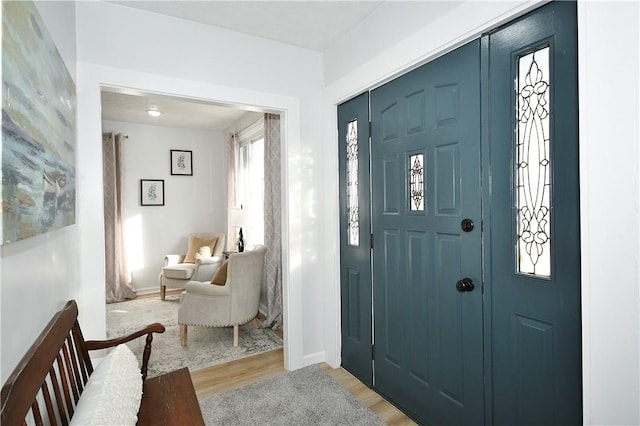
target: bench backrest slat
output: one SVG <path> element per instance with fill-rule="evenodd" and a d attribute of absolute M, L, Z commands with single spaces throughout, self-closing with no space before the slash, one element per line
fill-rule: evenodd
<path fill-rule="evenodd" d="M 84 338 L 81 331 L 79 324 L 76 319 L 72 328 L 71 332 L 72 338 L 74 342 L 77 356 L 80 366 L 79 370 L 82 377 L 81 383 L 84 384 L 87 382 L 88 378 L 93 372 L 93 368 L 85 342 Z"/>
<path fill-rule="evenodd" d="M 45 404 L 47 409 L 47 413 L 50 420 L 50 424 L 53 426 L 57 426 L 57 421 L 56 416 L 48 388 L 47 382 L 45 381 L 42 386 L 42 393 Z"/>
<path fill-rule="evenodd" d="M 82 393 L 83 387 L 80 374 L 80 368 L 76 354 L 74 348 L 73 340 L 71 334 L 67 336 L 66 343 L 66 347 L 68 351 L 69 360 L 70 364 L 70 370 L 74 373 L 71 377 L 72 381 L 75 401 L 77 403 L 79 399 L 79 395 Z"/>
<path fill-rule="evenodd" d="M 43 422 L 42 418 L 40 414 L 39 405 L 37 401 L 38 400 L 34 400 L 32 406 L 32 411 L 33 413 L 36 426 L 42 426 Z"/>

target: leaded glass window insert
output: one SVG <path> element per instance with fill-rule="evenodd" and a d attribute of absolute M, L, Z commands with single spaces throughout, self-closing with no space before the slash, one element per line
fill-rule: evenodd
<path fill-rule="evenodd" d="M 517 272 L 547 278 L 551 276 L 551 259 L 550 255 L 551 237 L 550 219 L 551 209 L 551 194 L 550 119 L 550 82 L 549 53 L 551 49 L 547 46 L 520 57 L 518 61 L 516 84 L 517 123 L 516 128 L 517 139 L 515 169 L 517 186 L 516 197 L 517 241 Z"/>
<path fill-rule="evenodd" d="M 409 187 L 410 211 L 424 211 L 424 154 L 415 154 L 410 156 L 409 161 L 409 180 L 410 184 Z"/>
<path fill-rule="evenodd" d="M 346 174 L 347 196 L 347 241 L 350 246 L 359 246 L 359 208 L 358 197 L 359 193 L 358 186 L 358 146 L 357 123 L 357 119 L 347 123 L 346 146 Z"/>

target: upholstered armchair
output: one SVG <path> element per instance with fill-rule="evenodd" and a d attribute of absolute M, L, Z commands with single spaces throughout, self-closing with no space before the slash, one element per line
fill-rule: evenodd
<path fill-rule="evenodd" d="M 180 337 L 182 347 L 187 344 L 187 326 L 222 327 L 234 327 L 233 345 L 238 346 L 239 325 L 247 323 L 254 319 L 258 313 L 266 249 L 264 245 L 258 245 L 253 250 L 232 254 L 228 257 L 227 264 L 220 267 L 220 273 L 226 268 L 226 279 L 220 280 L 219 273 L 213 279 L 225 285 L 212 284 L 211 280 L 204 282 L 191 280 L 187 283 L 178 312 L 178 322 L 180 326 Z"/>
<path fill-rule="evenodd" d="M 159 278 L 160 282 L 160 292 L 161 300 L 165 300 L 166 287 L 184 289 L 188 281 L 193 280 L 205 281 L 211 279 L 223 261 L 223 251 L 225 246 L 226 238 L 224 233 L 196 233 L 189 236 L 189 246 L 186 254 L 169 254 L 164 256 L 164 264 Z"/>

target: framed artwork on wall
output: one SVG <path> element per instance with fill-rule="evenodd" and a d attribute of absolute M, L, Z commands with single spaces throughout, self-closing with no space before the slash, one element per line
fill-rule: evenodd
<path fill-rule="evenodd" d="M 171 175 L 180 175 L 191 176 L 193 175 L 192 164 L 192 151 L 180 150 L 170 150 L 171 164 Z"/>
<path fill-rule="evenodd" d="M 164 180 L 148 179 L 141 179 L 140 182 L 141 206 L 164 206 Z"/>

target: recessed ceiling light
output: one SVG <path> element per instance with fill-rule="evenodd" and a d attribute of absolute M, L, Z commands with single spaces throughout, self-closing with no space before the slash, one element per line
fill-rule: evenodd
<path fill-rule="evenodd" d="M 150 110 L 146 110 L 147 114 L 148 114 L 153 117 L 157 117 L 161 115 L 162 113 L 160 111 L 153 109 L 148 109 Z"/>

